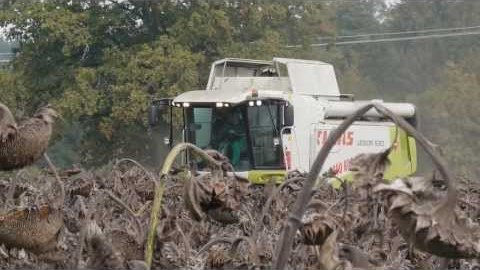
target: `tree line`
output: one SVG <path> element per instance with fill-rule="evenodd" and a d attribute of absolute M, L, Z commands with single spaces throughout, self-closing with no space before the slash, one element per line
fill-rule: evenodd
<path fill-rule="evenodd" d="M 104 164 L 113 158 L 127 156 L 147 161 L 154 150 L 151 137 L 147 132 L 146 111 L 152 98 L 173 96 L 181 92 L 204 87 L 208 76 L 208 67 L 212 61 L 225 57 L 270 59 L 274 56 L 323 60 L 335 65 L 342 92 L 355 94 L 360 98 L 381 98 L 391 101 L 409 101 L 417 105 L 421 118 L 421 128 L 451 154 L 452 161 L 465 171 L 479 172 L 475 165 L 479 159 L 476 154 L 480 147 L 475 138 L 479 131 L 479 71 L 476 59 L 480 58 L 478 36 L 349 46 L 334 46 L 334 42 L 337 36 L 360 34 L 480 25 L 480 1 L 467 1 L 403 0 L 392 6 L 387 6 L 383 0 L 333 1 L 287 0 L 167 0 L 163 1 L 147 0 L 140 1 L 60 0 L 11 0 L 1 2 L 0 25 L 6 27 L 8 39 L 16 42 L 16 56 L 9 68 L 0 71 L 0 93 L 3 102 L 11 107 L 19 117 L 30 114 L 40 105 L 50 103 L 60 110 L 63 120 L 59 123 L 51 154 L 59 164 L 66 166 L 77 163 L 87 166 L 96 166 Z M 319 37 L 327 38 L 332 44 L 323 48 L 313 48 L 308 45 L 318 42 Z M 286 45 L 301 45 L 287 49 Z"/>

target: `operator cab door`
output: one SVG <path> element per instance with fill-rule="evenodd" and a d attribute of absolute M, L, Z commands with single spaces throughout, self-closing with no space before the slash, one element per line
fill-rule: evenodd
<path fill-rule="evenodd" d="M 282 116 L 283 112 L 284 102 L 280 102 L 271 100 L 264 100 L 260 106 L 251 106 L 247 107 L 249 133 L 254 165 L 254 169 L 261 170 L 272 170 L 285 169 L 283 154 L 281 132 L 283 123 Z"/>
<path fill-rule="evenodd" d="M 245 106 L 225 107 L 220 107 L 205 106 L 201 107 L 191 107 L 186 109 L 186 120 L 185 118 L 186 136 L 185 141 L 193 144 L 203 149 L 214 149 L 226 156 L 233 165 L 235 170 L 247 171 L 252 167 L 251 156 L 248 145 L 248 140 L 246 114 Z M 199 169 L 203 170 L 203 165 L 199 164 Z"/>

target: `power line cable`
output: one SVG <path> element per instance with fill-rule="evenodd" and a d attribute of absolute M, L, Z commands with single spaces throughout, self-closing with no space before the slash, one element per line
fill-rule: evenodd
<path fill-rule="evenodd" d="M 452 37 L 465 36 L 476 35 L 480 35 L 480 31 L 475 31 L 473 32 L 465 32 L 455 33 L 441 34 L 437 34 L 418 36 L 404 37 L 392 38 L 388 38 L 369 40 L 344 41 L 339 42 L 325 43 L 318 43 L 310 44 L 311 47 L 324 47 L 330 45 L 350 45 L 359 44 L 372 43 L 391 42 L 400 41 L 415 40 L 430 39 L 437 38 Z M 303 45 L 287 45 L 286 48 L 301 48 Z"/>
<path fill-rule="evenodd" d="M 453 31 L 466 30 L 479 29 L 480 25 L 478 26 L 461 27 L 453 28 L 441 28 L 425 29 L 421 30 L 401 31 L 396 32 L 374 33 L 365 34 L 351 35 L 344 35 L 333 37 L 322 37 L 318 38 L 321 40 L 326 39 L 333 39 L 352 38 L 367 37 L 380 36 L 384 36 L 411 34 L 416 34 L 429 33 L 440 32 Z"/>

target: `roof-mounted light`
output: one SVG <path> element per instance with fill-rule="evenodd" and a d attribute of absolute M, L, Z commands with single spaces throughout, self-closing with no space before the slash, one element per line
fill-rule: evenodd
<path fill-rule="evenodd" d="M 256 104 L 255 103 L 254 101 L 249 101 L 249 103 L 248 103 L 250 107 L 252 107 Z"/>
<path fill-rule="evenodd" d="M 186 102 L 184 102 L 183 105 L 183 107 L 190 107 L 190 103 Z"/>
<path fill-rule="evenodd" d="M 257 106 L 261 106 L 262 105 L 262 101 L 261 100 L 257 100 L 256 103 Z"/>
<path fill-rule="evenodd" d="M 219 102 L 217 102 L 216 105 L 217 108 L 219 108 L 223 107 L 223 103 Z"/>

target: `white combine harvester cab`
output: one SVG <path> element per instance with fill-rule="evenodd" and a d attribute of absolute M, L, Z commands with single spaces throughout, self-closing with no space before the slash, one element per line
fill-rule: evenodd
<path fill-rule="evenodd" d="M 183 141 L 192 143 L 203 149 L 215 149 L 227 156 L 236 170 L 236 174 L 248 179 L 254 183 L 263 183 L 272 179 L 281 181 L 289 171 L 308 172 L 317 154 L 331 131 L 337 127 L 342 120 L 367 102 L 365 101 L 353 101 L 353 96 L 340 94 L 333 66 L 325 62 L 278 58 L 271 61 L 262 61 L 242 59 L 223 59 L 213 63 L 206 89 L 186 92 L 167 102 L 172 107 L 177 107 L 183 110 L 184 120 Z M 348 177 L 349 161 L 358 154 L 379 152 L 393 145 L 393 150 L 390 155 L 391 166 L 386 174 L 387 178 L 407 176 L 416 171 L 416 154 L 415 141 L 373 109 L 348 129 L 332 150 L 324 166 L 323 173 L 331 169 L 341 177 Z M 407 103 L 382 103 L 385 107 L 412 122 L 415 120 L 415 106 Z"/>

